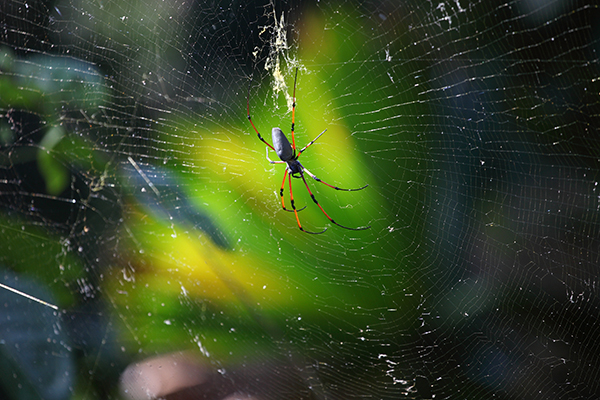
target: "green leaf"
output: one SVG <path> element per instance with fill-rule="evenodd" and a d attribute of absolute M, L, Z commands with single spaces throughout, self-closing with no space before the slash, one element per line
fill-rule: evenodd
<path fill-rule="evenodd" d="M 64 136 L 66 132 L 60 127 L 52 127 L 45 135 L 40 144 L 40 150 L 38 154 L 38 164 L 42 175 L 46 183 L 46 189 L 49 194 L 56 195 L 60 194 L 66 187 L 69 181 L 69 171 L 55 155 L 54 149 Z"/>

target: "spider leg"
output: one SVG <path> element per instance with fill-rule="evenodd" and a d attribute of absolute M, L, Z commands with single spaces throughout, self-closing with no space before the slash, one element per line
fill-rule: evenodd
<path fill-rule="evenodd" d="M 296 148 L 295 143 L 295 137 L 294 133 L 295 125 L 295 115 L 296 99 L 295 92 L 296 88 L 296 84 L 298 68 L 296 68 L 295 75 L 293 93 L 292 115 L 291 133 L 292 139 L 292 147 L 295 153 Z"/>
<path fill-rule="evenodd" d="M 345 188 L 340 188 L 336 186 L 334 186 L 322 180 L 305 168 L 303 168 L 304 172 L 306 172 L 312 178 L 318 182 L 322 183 L 327 186 L 336 190 L 345 191 L 356 191 L 364 189 L 369 186 L 368 185 L 368 184 L 362 187 L 358 188 L 347 189 Z"/>
<path fill-rule="evenodd" d="M 328 229 L 326 228 L 319 232 L 314 232 L 305 230 L 302 226 L 299 220 L 298 214 L 295 205 L 293 197 L 291 173 L 289 177 L 290 197 L 291 203 L 297 222 L 298 226 L 300 230 L 306 233 L 313 234 L 321 234 L 323 233 Z M 313 195 L 313 199 L 316 203 L 316 199 L 315 201 Z M 309 188 L 309 192 L 310 194 L 310 190 Z M 330 219 L 332 222 L 334 221 Z M 306 185 L 306 180 L 305 183 Z"/>
<path fill-rule="evenodd" d="M 316 199 L 314 195 L 311 191 L 308 185 L 304 176 L 303 172 L 300 172 L 300 175 L 311 197 L 314 202 L 321 210 L 324 214 L 330 221 L 332 223 L 343 228 L 351 230 L 363 230 L 368 229 L 371 227 L 370 226 L 354 228 L 347 227 L 340 224 L 334 221 L 325 211 Z M 291 179 L 290 181 L 290 188 L 291 186 Z"/>
<path fill-rule="evenodd" d="M 299 151 L 297 157 L 301 156 L 299 155 L 301 154 L 321 136 L 328 130 L 326 128 L 324 131 L 320 133 L 317 137 L 310 142 Z"/>
<path fill-rule="evenodd" d="M 287 162 L 283 161 L 274 161 L 269 158 L 269 149 L 270 148 L 266 147 L 266 159 L 272 164 L 284 164 Z"/>
<path fill-rule="evenodd" d="M 284 175 L 283 181 L 281 186 L 280 191 L 281 202 L 283 210 L 290 212 L 293 212 L 294 210 L 287 209 L 285 206 L 284 201 L 284 194 L 283 196 L 284 191 L 284 187 L 288 172 L 288 169 L 286 168 Z M 307 207 L 305 206 L 301 208 L 296 211 L 300 211 Z M 291 182 L 291 177 L 290 180 Z"/>
<path fill-rule="evenodd" d="M 272 145 L 265 141 L 265 140 L 261 135 L 255 126 L 251 118 L 250 111 L 249 96 L 250 98 L 250 84 L 248 88 L 247 103 L 247 117 L 256 133 L 257 133 L 259 139 L 263 142 L 270 148 L 274 151 L 275 151 L 274 147 Z"/>

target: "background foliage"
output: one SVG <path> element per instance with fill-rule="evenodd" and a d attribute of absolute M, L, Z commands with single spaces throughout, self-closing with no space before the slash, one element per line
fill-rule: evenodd
<path fill-rule="evenodd" d="M 597 5 L 580 2 L 352 2 L 305 2 L 23 1 L 10 0 L 0 7 L 0 282 L 8 287 L 0 290 L 0 395 L 9 399 L 124 398 L 223 398 L 234 393 L 264 398 L 542 398 L 593 398 L 599 394 L 596 334 L 598 327 L 598 118 L 599 113 Z M 297 67 L 296 141 L 301 147 L 327 128 L 327 132 L 301 156 L 303 165 L 325 181 L 343 187 L 370 186 L 359 192 L 339 192 L 309 181 L 321 205 L 337 221 L 348 226 L 371 225 L 368 231 L 350 231 L 331 225 L 312 201 L 299 179 L 293 181 L 303 227 L 328 232 L 310 236 L 299 231 L 293 214 L 281 210 L 279 192 L 284 167 L 267 163 L 263 146 L 246 118 L 248 100 L 255 124 L 266 139 L 274 125 L 290 132 L 293 83 Z M 8 290 L 14 288 L 45 303 Z"/>

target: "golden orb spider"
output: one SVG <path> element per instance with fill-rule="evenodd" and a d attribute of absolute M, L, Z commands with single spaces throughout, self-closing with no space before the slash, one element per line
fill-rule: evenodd
<path fill-rule="evenodd" d="M 317 232 L 308 231 L 302 227 L 297 213 L 305 208 L 297 209 L 294 202 L 292 186 L 292 178 L 301 178 L 311 197 L 314 202 L 328 219 L 334 224 L 340 227 L 351 230 L 362 230 L 371 228 L 369 226 L 354 228 L 347 227 L 336 222 L 328 215 L 319 203 L 310 189 L 305 178 L 304 173 L 305 172 L 316 181 L 336 190 L 343 191 L 357 191 L 365 188 L 369 185 L 354 189 L 346 189 L 335 186 L 323 181 L 316 176 L 304 167 L 298 160 L 301 154 L 321 136 L 326 132 L 327 128 L 300 150 L 296 152 L 295 138 L 294 134 L 295 124 L 295 114 L 296 100 L 295 95 L 297 75 L 298 69 L 296 68 L 294 81 L 292 111 L 292 117 L 291 130 L 292 142 L 291 144 L 280 128 L 276 127 L 272 128 L 272 145 L 265 141 L 255 126 L 251 118 L 249 98 L 250 96 L 250 87 L 248 88 L 247 105 L 247 117 L 256 133 L 259 139 L 267 145 L 266 152 L 266 158 L 272 164 L 286 164 L 283 180 L 280 190 L 281 203 L 283 210 L 287 211 L 294 212 L 299 229 L 305 233 L 314 234 L 323 234 L 327 229 L 327 227 L 321 231 Z M 292 210 L 286 209 L 283 195 L 286 178 L 289 179 L 290 199 Z M 279 157 L 281 161 L 274 161 L 269 158 L 269 148 L 273 150 Z"/>

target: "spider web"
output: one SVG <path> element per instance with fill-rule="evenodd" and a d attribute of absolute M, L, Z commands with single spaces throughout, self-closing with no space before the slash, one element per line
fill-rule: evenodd
<path fill-rule="evenodd" d="M 555 1 L 463 2 L 304 2 L 24 1 L 9 0 L 0 6 L 0 284 L 0 397 L 9 399 L 282 398 L 454 398 L 559 399 L 598 398 L 600 390 L 598 267 L 600 144 L 598 129 L 600 110 L 598 9 L 596 3 Z M 266 162 L 265 149 L 245 116 L 248 97 L 255 126 L 268 142 L 275 125 L 290 135 L 295 70 L 297 69 L 295 143 L 300 149 L 326 128 L 326 133 L 301 156 L 303 165 L 324 181 L 343 188 L 368 187 L 358 192 L 339 192 L 309 178 L 308 184 L 325 211 L 337 222 L 352 227 L 371 225 L 367 231 L 350 231 L 331 224 L 313 202 L 301 180 L 293 179 L 294 197 L 302 227 L 325 234 L 309 236 L 299 230 L 293 213 L 282 211 L 279 193 L 285 167 Z"/>

